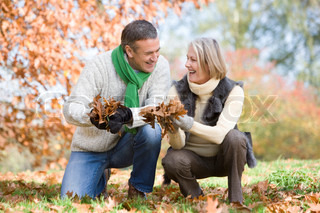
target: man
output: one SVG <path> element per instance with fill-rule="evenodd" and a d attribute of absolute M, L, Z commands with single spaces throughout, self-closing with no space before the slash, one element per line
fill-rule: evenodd
<path fill-rule="evenodd" d="M 72 141 L 70 158 L 62 181 L 61 196 L 74 195 L 81 197 L 87 195 L 93 198 L 100 195 L 104 191 L 111 168 L 122 168 L 134 165 L 128 183 L 129 187 L 128 198 L 145 197 L 145 193 L 152 192 L 154 182 L 156 165 L 161 145 L 161 131 L 158 125 L 153 128 L 143 122 L 139 112 L 145 106 L 154 106 L 163 101 L 170 86 L 170 73 L 168 61 L 159 54 L 160 46 L 156 29 L 152 24 L 144 20 L 136 20 L 127 25 L 122 32 L 120 45 L 113 50 L 99 55 L 85 66 L 68 100 L 64 106 L 63 112 L 67 122 L 77 126 Z M 116 101 L 120 101 L 127 107 L 118 109 L 109 121 L 110 132 L 106 131 L 106 123 L 99 124 L 96 117 L 92 119 L 87 115 L 91 112 L 90 103 L 98 94 L 102 97 L 107 98 L 113 97 Z M 118 130 L 122 132 L 121 136 L 117 135 Z"/>

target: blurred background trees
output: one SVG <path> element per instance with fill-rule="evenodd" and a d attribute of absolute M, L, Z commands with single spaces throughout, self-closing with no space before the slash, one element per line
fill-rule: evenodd
<path fill-rule="evenodd" d="M 216 1 L 201 10 L 194 10 L 192 5 L 182 12 L 181 18 L 175 19 L 176 15 L 172 14 L 171 20 L 177 20 L 162 27 L 164 32 L 163 46 L 165 54 L 171 59 L 173 78 L 179 79 L 185 73 L 183 69 L 187 47 L 187 41 L 200 36 L 207 36 L 216 38 L 224 50 L 229 67 L 229 77 L 243 81 L 246 94 L 244 110 L 239 123 L 240 130 L 252 131 L 254 142 L 254 149 L 259 159 L 272 160 L 279 157 L 290 158 L 320 158 L 320 131 L 318 131 L 320 122 L 320 1 L 304 0 L 281 1 L 275 0 L 231 0 L 229 1 Z"/>
<path fill-rule="evenodd" d="M 192 5 L 182 13 L 182 18 L 166 28 L 174 36 L 179 30 L 185 33 L 178 33 L 177 37 L 182 42 L 186 42 L 182 38 L 189 34 L 200 36 L 202 35 L 215 36 L 220 41 L 223 46 L 229 50 L 235 50 L 247 48 L 255 48 L 260 50 L 259 59 L 264 62 L 271 62 L 275 63 L 274 71 L 282 75 L 294 76 L 295 78 L 315 87 L 320 91 L 320 2 L 316 0 L 294 0 L 290 1 L 274 0 L 232 0 L 227 2 L 221 1 L 216 1 L 200 11 L 192 9 Z M 171 39 L 172 44 L 176 42 L 176 39 Z M 187 25 L 188 30 L 181 30 Z"/>
<path fill-rule="evenodd" d="M 10 157 L 21 164 L 15 170 L 35 168 L 64 168 L 70 148 L 71 137 L 75 128 L 65 122 L 61 112 L 62 106 L 72 87 L 76 81 L 85 61 L 99 52 L 114 48 L 119 44 L 121 31 L 124 25 L 135 19 L 142 18 L 149 20 L 158 26 L 161 40 L 161 52 L 170 62 L 173 79 L 179 79 L 185 72 L 184 66 L 187 45 L 190 40 L 200 36 L 215 37 L 224 49 L 230 72 L 229 77 L 245 82 L 246 99 L 244 111 L 240 120 L 240 129 L 253 132 L 255 152 L 260 159 L 270 160 L 282 156 L 288 158 L 319 158 L 320 136 L 318 129 L 320 122 L 319 98 L 320 89 L 320 3 L 315 0 L 294 0 L 290 1 L 270 0 L 245 0 L 215 1 L 209 4 L 210 0 L 197 0 L 153 1 L 141 0 L 97 1 L 89 0 L 69 1 L 35 0 L 17 1 L 3 0 L 0 5 L 0 147 L 2 158 L 0 169 L 8 167 Z"/>

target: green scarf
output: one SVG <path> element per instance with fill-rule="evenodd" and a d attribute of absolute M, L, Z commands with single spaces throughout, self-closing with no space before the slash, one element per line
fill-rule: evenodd
<path fill-rule="evenodd" d="M 138 89 L 140 89 L 145 81 L 147 80 L 151 73 L 147 73 L 143 72 L 136 73 L 124 58 L 124 53 L 122 48 L 120 44 L 118 47 L 113 50 L 111 55 L 113 64 L 117 73 L 126 84 L 127 86 L 125 95 L 124 104 L 127 107 L 139 107 L 139 100 Z M 126 132 L 132 132 L 130 133 L 136 134 L 136 129 L 129 129 L 125 126 Z"/>

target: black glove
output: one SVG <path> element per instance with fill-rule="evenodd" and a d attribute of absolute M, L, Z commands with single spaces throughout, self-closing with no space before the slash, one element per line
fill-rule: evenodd
<path fill-rule="evenodd" d="M 93 125 L 94 125 L 99 129 L 105 130 L 107 127 L 106 122 L 100 123 L 99 122 L 99 115 L 97 114 L 96 113 L 95 117 L 91 117 L 90 115 L 90 120 Z"/>
<path fill-rule="evenodd" d="M 116 110 L 116 113 L 109 117 L 109 122 L 110 132 L 114 134 L 120 131 L 121 128 L 123 124 L 127 124 L 132 122 L 132 112 L 130 109 L 130 108 L 125 107 L 121 107 Z"/>

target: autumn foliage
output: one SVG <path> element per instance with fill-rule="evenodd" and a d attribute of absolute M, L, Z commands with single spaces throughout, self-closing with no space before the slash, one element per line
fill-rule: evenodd
<path fill-rule="evenodd" d="M 313 87 L 304 85 L 303 82 L 278 75 L 272 71 L 274 66 L 272 63 L 262 66 L 258 65 L 258 56 L 259 51 L 255 49 L 245 49 L 227 53 L 226 58 L 230 67 L 230 78 L 244 81 L 245 99 L 245 103 L 239 123 L 239 128 L 244 131 L 251 131 L 253 138 L 253 144 L 255 153 L 258 158 L 268 160 L 276 159 L 280 156 L 286 158 L 315 159 L 320 158 L 319 148 L 320 130 L 319 132 L 320 118 L 320 102 Z"/>
<path fill-rule="evenodd" d="M 1 97 L 0 116 L 0 150 L 12 145 L 22 148 L 27 147 L 36 157 L 34 167 L 44 163 L 54 167 L 57 159 L 63 159 L 69 147 L 74 127 L 67 125 L 62 117 L 61 108 L 66 98 L 69 94 L 81 71 L 86 51 L 93 47 L 96 51 L 104 51 L 109 50 L 119 45 L 121 32 L 125 24 L 135 19 L 145 19 L 156 23 L 165 17 L 168 9 L 172 8 L 176 13 L 180 13 L 182 2 L 193 2 L 198 8 L 202 4 L 208 4 L 209 0 L 148 1 L 143 0 L 128 1 L 124 0 L 103 2 L 94 0 L 65 1 L 61 0 L 29 0 L 23 1 L 1 0 L 0 5 L 0 82 L 11 82 L 10 87 L 14 87 L 14 93 L 10 93 L 9 89 L 3 92 L 9 96 L 5 98 Z M 57 163 L 64 166 L 65 159 Z"/>

